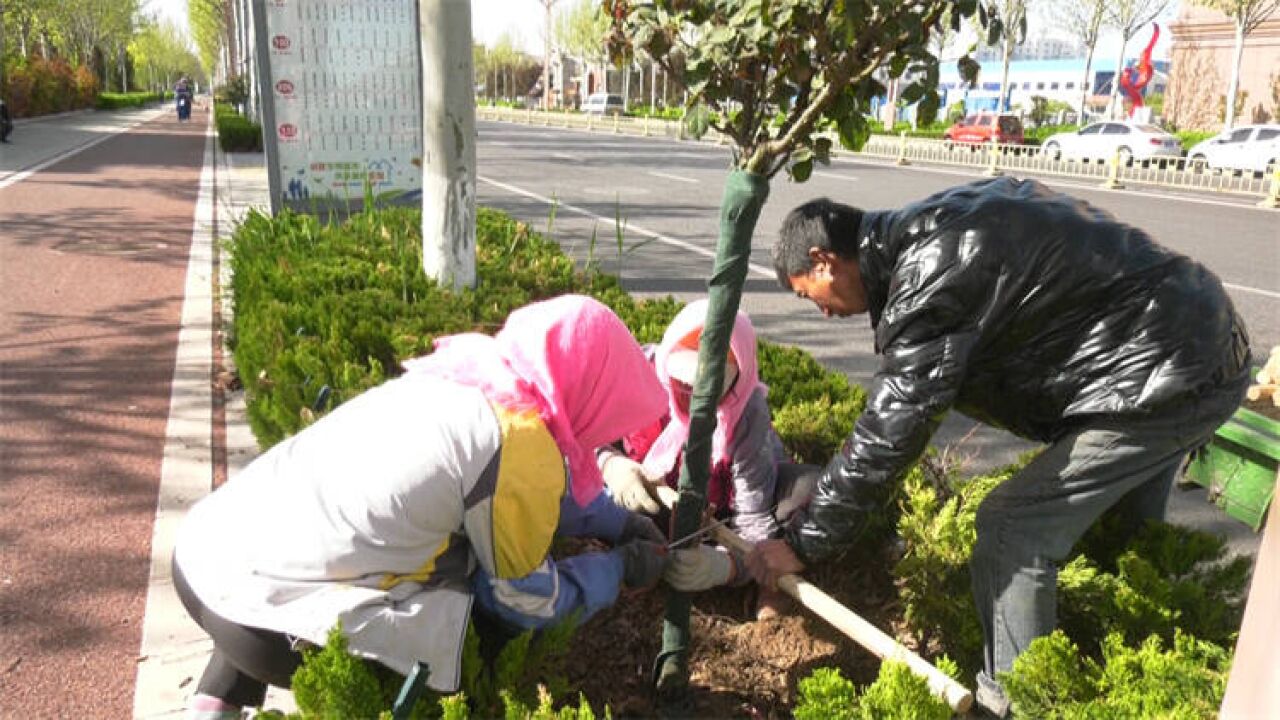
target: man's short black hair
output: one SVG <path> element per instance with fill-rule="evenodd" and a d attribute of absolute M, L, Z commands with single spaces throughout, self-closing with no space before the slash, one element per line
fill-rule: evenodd
<path fill-rule="evenodd" d="M 808 273 L 813 264 L 808 251 L 814 247 L 832 252 L 843 259 L 856 259 L 859 229 L 864 213 L 860 209 L 824 198 L 818 198 L 798 206 L 788 213 L 779 231 L 779 236 L 772 248 L 771 255 L 780 284 L 786 289 L 791 289 L 790 277 Z"/>

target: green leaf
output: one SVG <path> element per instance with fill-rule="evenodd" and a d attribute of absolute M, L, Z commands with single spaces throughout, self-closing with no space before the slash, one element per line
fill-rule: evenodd
<path fill-rule="evenodd" d="M 803 160 L 792 163 L 788 169 L 789 174 L 792 180 L 799 183 L 807 181 L 811 175 L 813 170 L 813 158 L 810 152 L 807 157 Z M 797 155 L 808 151 L 797 151 Z"/>
<path fill-rule="evenodd" d="M 1004 29 L 1003 22 L 998 18 L 993 18 L 987 27 L 986 44 L 992 46 L 996 45 L 1000 40 L 1003 35 Z"/>
<path fill-rule="evenodd" d="M 918 83 L 914 83 L 906 87 L 903 92 L 900 99 L 905 103 L 909 105 L 916 103 L 923 97 L 926 91 L 926 87 L 922 84 Z"/>
<path fill-rule="evenodd" d="M 871 133 L 869 125 L 863 117 L 855 114 L 842 119 L 838 126 L 838 132 L 842 147 L 851 151 L 858 151 L 863 147 L 869 138 Z"/>
<path fill-rule="evenodd" d="M 936 119 L 940 103 L 940 98 L 938 94 L 935 90 L 930 90 L 923 97 L 917 107 L 917 121 L 918 125 L 931 125 Z"/>
<path fill-rule="evenodd" d="M 814 155 L 817 160 L 824 165 L 830 165 L 830 156 L 833 143 L 831 139 L 826 137 L 820 137 L 815 140 L 814 145 Z"/>
<path fill-rule="evenodd" d="M 967 54 L 958 60 L 957 64 L 959 72 L 964 82 L 971 88 L 976 87 L 979 76 L 981 65 Z"/>

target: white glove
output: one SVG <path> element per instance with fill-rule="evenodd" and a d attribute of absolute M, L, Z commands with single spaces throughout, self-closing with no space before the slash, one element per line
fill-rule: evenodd
<path fill-rule="evenodd" d="M 730 551 L 712 545 L 699 545 L 691 548 L 674 550 L 663 577 L 669 585 L 675 589 L 686 592 L 696 592 L 727 584 L 737 576 L 737 563 Z"/>
<path fill-rule="evenodd" d="M 617 504 L 629 511 L 655 514 L 659 512 L 660 506 L 650 491 L 650 481 L 642 465 L 621 454 L 610 453 L 605 456 L 601 469 L 605 483 Z"/>
<path fill-rule="evenodd" d="M 667 508 L 674 508 L 679 498 L 679 492 L 669 486 L 665 483 L 658 481 L 656 488 L 656 493 L 660 502 Z"/>

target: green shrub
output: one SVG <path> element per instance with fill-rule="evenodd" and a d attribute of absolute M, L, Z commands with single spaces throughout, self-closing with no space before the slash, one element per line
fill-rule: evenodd
<path fill-rule="evenodd" d="M 367 662 L 349 653 L 347 641 L 339 626 L 330 631 L 323 648 L 305 650 L 303 662 L 292 678 L 292 691 L 301 718 L 374 718 L 392 703 L 399 688 L 393 679 L 401 677 L 389 672 L 382 676 Z"/>
<path fill-rule="evenodd" d="M 579 706 L 553 711 L 553 702 L 569 693 L 562 667 L 569 648 L 569 642 L 578 623 L 574 617 L 537 633 L 527 631 L 506 642 L 491 664 L 482 659 L 479 636 L 474 626 L 469 624 L 463 650 L 461 694 L 444 697 L 426 690 L 413 709 L 413 718 L 469 718 L 473 712 L 477 717 L 542 718 L 578 718 L 588 720 L 594 716 L 585 698 L 579 698 Z M 293 691 L 300 718 L 370 718 L 388 716 L 406 678 L 374 662 L 365 661 L 349 653 L 348 643 L 339 626 L 331 630 L 324 647 L 305 650 L 303 664 L 293 675 Z"/>
<path fill-rule="evenodd" d="M 1036 145 L 1042 144 L 1045 139 L 1054 134 L 1069 132 L 1074 132 L 1079 129 L 1079 125 L 1073 124 L 1064 125 L 1032 127 L 1024 129 L 1024 143 Z"/>
<path fill-rule="evenodd" d="M 149 92 L 115 93 L 105 92 L 98 95 L 95 108 L 102 110 L 108 110 L 132 108 L 138 108 L 164 101 L 164 93 Z"/>
<path fill-rule="evenodd" d="M 5 88 L 5 101 L 13 118 L 31 117 L 93 107 L 98 90 L 98 81 L 92 70 L 84 66 L 73 67 L 60 58 L 45 60 L 36 58 L 15 60 L 11 58 L 4 62 Z"/>
<path fill-rule="evenodd" d="M 215 102 L 215 122 L 218 134 L 220 148 L 225 152 L 261 152 L 263 148 L 262 126 L 241 115 L 226 104 Z"/>
<path fill-rule="evenodd" d="M 1184 153 L 1188 151 L 1195 145 L 1218 134 L 1214 131 L 1186 130 L 1174 133 L 1181 145 L 1182 150 Z"/>
<path fill-rule="evenodd" d="M 613 308 L 641 342 L 657 342 L 683 304 L 669 297 L 637 301 L 625 293 L 614 276 L 580 270 L 554 243 L 503 213 L 480 207 L 477 216 L 477 289 L 451 293 L 428 280 L 421 269 L 420 211 L 412 208 L 384 208 L 354 214 L 342 224 L 326 224 L 312 216 L 286 212 L 274 217 L 252 212 L 237 229 L 228 245 L 234 307 L 229 338 L 247 395 L 249 422 L 264 448 L 295 432 L 340 403 L 400 372 L 401 361 L 430 352 L 435 337 L 467 331 L 495 332 L 511 310 L 529 302 L 569 292 L 590 294 Z M 861 408 L 865 394 L 840 374 L 827 371 L 803 351 L 761 342 L 761 373 L 771 385 L 771 404 L 782 400 L 827 402 L 833 409 L 829 422 L 798 421 L 788 437 L 810 457 L 839 445 L 839 428 L 848 426 Z"/>
<path fill-rule="evenodd" d="M 1061 630 L 1037 640 L 1015 661 L 1011 672 L 999 675 L 1017 716 L 1049 720 L 1056 718 L 1134 718 L 1176 718 L 1189 720 L 1214 716 L 1223 696 L 1230 663 L 1228 652 L 1214 644 L 1177 632 L 1168 651 L 1160 636 L 1151 636 L 1137 645 L 1127 645 L 1119 634 L 1110 635 L 1103 641 L 1101 663 L 1083 655 Z"/>
<path fill-rule="evenodd" d="M 796 720 L 949 720 L 952 716 L 949 705 L 932 694 L 925 679 L 912 672 L 906 664 L 898 661 L 886 661 L 881 666 L 877 679 L 859 695 L 854 685 L 835 668 L 819 668 L 798 683 L 798 700 L 792 714 Z M 938 663 L 939 669 L 955 678 L 956 666 L 944 657 Z"/>
<path fill-rule="evenodd" d="M 1245 589 L 1251 563 L 1247 556 L 1228 559 L 1224 540 L 1197 530 L 1152 521 L 1134 533 L 1126 531 L 1124 518 L 1112 513 L 1088 532 L 1077 548 L 1080 553 L 1059 572 L 1060 625 L 1078 646 L 1095 655 L 1105 635 L 1115 633 L 1134 644 L 1153 634 L 1170 642 L 1176 629 L 1221 646 L 1233 646 L 1242 618 Z"/>
<path fill-rule="evenodd" d="M 825 398 L 832 402 L 851 401 L 860 407 L 865 401 L 865 390 L 850 383 L 844 375 L 826 370 L 807 352 L 797 347 L 781 345 L 761 340 L 757 348 L 761 380 L 769 386 L 768 401 L 771 409 L 776 411 L 785 406 L 808 401 L 815 401 Z"/>
<path fill-rule="evenodd" d="M 215 102 L 225 104 L 231 107 L 236 107 L 244 104 L 249 99 L 249 88 L 247 78 L 242 74 L 237 74 L 229 77 L 226 83 L 215 88 L 213 92 Z"/>
<path fill-rule="evenodd" d="M 826 396 L 813 400 L 803 400 L 782 406 L 773 413 L 774 426 L 790 456 L 797 462 L 824 465 L 839 449 L 852 430 L 853 426 L 865 403 L 865 395 L 859 395 L 834 402 Z"/>
<path fill-rule="evenodd" d="M 982 633 L 972 596 L 968 564 L 976 539 L 976 511 L 982 500 L 999 484 L 1010 477 L 1021 465 L 1017 464 L 991 474 L 969 478 L 944 478 L 940 487 L 935 485 L 920 465 L 908 473 L 903 483 L 904 504 L 897 528 L 906 549 L 893 571 L 903 604 L 904 620 L 924 645 L 934 641 L 967 670 L 976 670 L 982 645 Z"/>

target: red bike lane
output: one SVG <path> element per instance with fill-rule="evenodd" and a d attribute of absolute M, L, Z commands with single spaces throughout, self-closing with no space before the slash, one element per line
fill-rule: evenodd
<path fill-rule="evenodd" d="M 0 717 L 130 717 L 150 562 L 150 550 L 189 251 L 205 143 L 206 113 L 197 112 L 187 124 L 167 113 L 0 190 Z"/>

